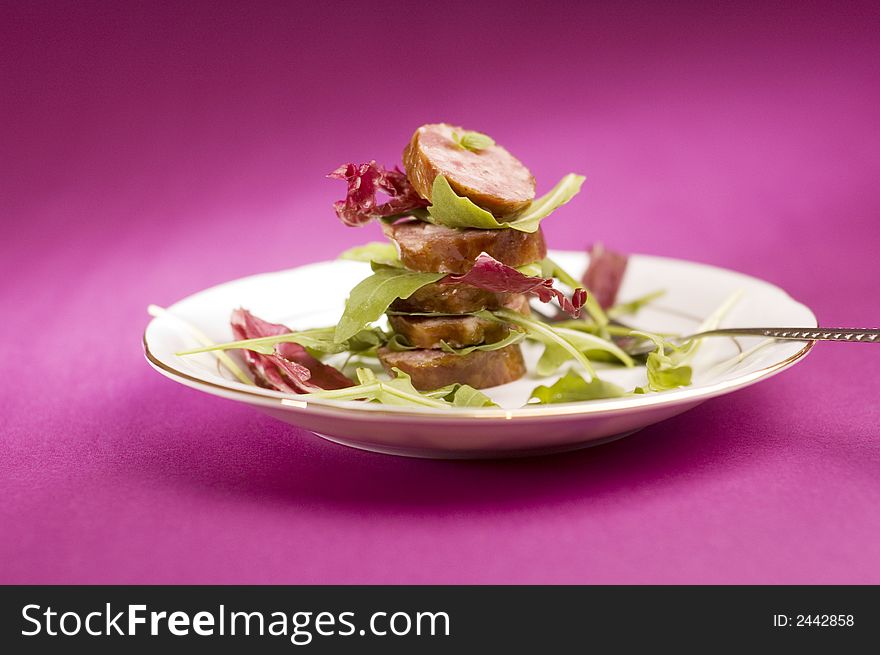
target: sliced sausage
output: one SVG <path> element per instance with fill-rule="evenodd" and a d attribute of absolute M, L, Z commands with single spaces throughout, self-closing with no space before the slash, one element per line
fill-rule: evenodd
<path fill-rule="evenodd" d="M 506 308 L 513 309 L 527 315 L 530 313 L 528 298 L 525 294 L 497 293 L 464 284 L 445 284 L 433 283 L 419 289 L 406 299 L 396 299 L 389 309 L 400 312 L 423 312 L 461 314 Z"/>
<path fill-rule="evenodd" d="M 420 390 L 434 390 L 454 383 L 467 384 L 478 389 L 486 388 L 508 383 L 520 378 L 525 374 L 526 370 L 519 344 L 515 344 L 495 351 L 475 351 L 467 355 L 458 355 L 437 350 L 415 350 L 396 352 L 384 347 L 378 350 L 379 359 L 386 371 L 393 376 L 392 368 L 396 367 L 411 376 L 413 385 Z"/>
<path fill-rule="evenodd" d="M 460 348 L 468 346 L 499 341 L 508 335 L 507 325 L 473 316 L 443 317 L 388 315 L 389 322 L 394 332 L 400 335 L 411 345 L 417 348 L 428 349 L 441 348 L 441 340 L 454 348 Z"/>
<path fill-rule="evenodd" d="M 396 224 L 383 226 L 385 233 L 397 246 L 403 265 L 410 270 L 428 272 L 465 273 L 469 270 L 478 256 L 484 251 L 502 263 L 515 267 L 521 266 L 543 260 L 547 251 L 542 231 L 538 230 L 534 233 L 527 233 L 512 229 L 483 230 L 479 229 L 459 229 L 436 225 L 420 221 L 405 221 Z"/>
<path fill-rule="evenodd" d="M 403 162 L 409 182 L 424 199 L 431 200 L 432 186 L 436 175 L 444 175 L 452 188 L 458 195 L 466 196 L 476 204 L 497 216 L 503 216 L 522 208 L 535 198 L 535 179 L 527 168 L 504 148 L 496 144 L 477 151 L 472 151 L 460 146 L 453 137 L 453 133 L 464 134 L 464 129 L 446 124 L 428 124 L 418 128 L 403 153 Z"/>

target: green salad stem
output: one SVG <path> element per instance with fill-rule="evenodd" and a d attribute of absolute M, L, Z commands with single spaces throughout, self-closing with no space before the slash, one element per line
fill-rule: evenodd
<path fill-rule="evenodd" d="M 522 328 L 530 337 L 543 342 L 555 344 L 562 348 L 586 370 L 593 379 L 597 376 L 590 362 L 579 349 L 563 336 L 546 324 L 533 318 L 508 309 L 501 309 L 490 312 L 480 312 L 478 315 L 503 322 L 510 323 Z"/>

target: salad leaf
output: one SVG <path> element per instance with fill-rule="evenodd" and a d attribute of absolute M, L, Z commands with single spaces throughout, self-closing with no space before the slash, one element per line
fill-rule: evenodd
<path fill-rule="evenodd" d="M 337 201 L 333 205 L 337 215 L 344 224 L 355 227 L 364 225 L 374 219 L 380 219 L 406 215 L 413 210 L 427 206 L 427 202 L 419 196 L 406 177 L 399 169 L 388 170 L 373 161 L 361 164 L 350 163 L 342 165 L 327 175 L 328 178 L 342 180 L 348 184 L 346 199 Z M 387 196 L 386 202 L 378 203 L 376 195 L 380 192 Z"/>
<path fill-rule="evenodd" d="M 580 320 L 565 320 L 552 323 L 555 329 L 563 328 L 594 335 L 600 337 L 607 342 L 612 343 L 628 356 L 627 349 L 639 341 L 636 337 L 631 336 L 634 328 L 611 324 L 599 327 L 596 323 Z M 620 358 L 614 354 L 605 350 L 586 348 L 583 353 L 592 361 L 600 361 L 610 363 L 621 363 Z M 560 358 L 559 363 L 566 361 L 560 353 L 550 353 L 545 351 L 546 360 L 544 365 L 539 360 L 539 366 L 543 371 L 545 366 L 550 366 L 547 370 L 554 371 L 556 366 L 548 363 L 553 361 L 554 356 Z"/>
<path fill-rule="evenodd" d="M 569 202 L 574 196 L 578 194 L 585 180 L 584 176 L 569 173 L 565 176 L 546 194 L 534 200 L 530 205 L 506 218 L 509 227 L 520 231 L 532 233 L 537 231 L 542 220 L 558 208 Z"/>
<path fill-rule="evenodd" d="M 380 318 L 396 298 L 407 298 L 418 289 L 445 277 L 445 273 L 434 273 L 416 272 L 399 268 L 378 266 L 372 276 L 363 280 L 353 288 L 346 302 L 344 312 L 335 329 L 334 342 L 343 343 L 358 333 L 366 326 Z"/>
<path fill-rule="evenodd" d="M 460 196 L 455 193 L 443 175 L 436 175 L 432 185 L 432 203 L 428 208 L 428 222 L 449 227 L 460 228 L 500 229 L 508 226 L 503 223 L 499 223 L 491 213 L 472 202 L 469 198 Z"/>
<path fill-rule="evenodd" d="M 213 341 L 194 325 L 163 308 L 153 304 L 149 304 L 147 310 L 148 314 L 156 318 L 163 317 L 169 318 L 177 323 L 189 332 L 204 347 L 210 347 L 214 345 Z M 212 353 L 216 359 L 240 381 L 245 384 L 252 385 L 256 384 L 224 351 L 216 351 Z"/>
<path fill-rule="evenodd" d="M 493 351 L 501 349 L 511 345 L 519 343 L 525 339 L 525 333 L 518 330 L 511 330 L 505 338 L 495 342 L 475 345 L 459 348 L 454 348 L 441 339 L 440 346 L 442 351 L 462 356 L 467 355 L 475 351 Z"/>
<path fill-rule="evenodd" d="M 469 385 L 456 385 L 451 394 L 444 397 L 448 402 L 452 402 L 454 407 L 499 407 L 487 395 Z"/>
<path fill-rule="evenodd" d="M 376 328 L 362 330 L 344 342 L 334 342 L 335 326 L 292 332 L 277 332 L 264 337 L 256 337 L 203 347 L 198 349 L 176 353 L 179 357 L 198 353 L 236 349 L 246 349 L 260 354 L 269 355 L 276 354 L 276 346 L 287 344 L 297 344 L 317 353 L 324 354 L 334 354 L 344 352 L 360 353 L 376 347 L 384 343 L 384 334 Z"/>
<path fill-rule="evenodd" d="M 553 326 L 557 328 L 564 328 L 592 334 L 599 335 L 601 331 L 599 326 L 594 323 L 581 320 L 571 319 L 554 322 Z M 634 328 L 617 324 L 608 324 L 604 329 L 611 335 L 619 337 L 627 337 L 631 335 Z M 668 333 L 667 336 L 675 336 Z M 662 334 L 654 332 L 653 334 Z"/>
<path fill-rule="evenodd" d="M 525 337 L 525 333 L 518 330 L 511 330 L 509 334 L 504 338 L 496 342 L 479 344 L 458 348 L 451 346 L 446 342 L 441 340 L 439 349 L 445 352 L 462 356 L 467 355 L 475 351 L 494 351 L 523 341 Z M 418 347 L 410 345 L 401 335 L 395 333 L 388 338 L 386 345 L 390 350 L 399 352 L 419 349 Z"/>
<path fill-rule="evenodd" d="M 655 343 L 656 350 L 648 354 L 646 364 L 648 384 L 647 389 L 651 391 L 663 391 L 691 385 L 693 370 L 686 362 L 687 349 L 691 342 L 680 347 L 667 341 L 658 335 L 639 331 L 633 331 L 634 335 L 649 339 Z M 636 392 L 643 393 L 645 389 L 641 389 Z"/>
<path fill-rule="evenodd" d="M 610 318 L 618 318 L 622 316 L 636 314 L 643 308 L 658 298 L 666 294 L 666 290 L 656 290 L 656 291 L 646 294 L 626 303 L 618 303 L 608 308 L 607 315 Z"/>
<path fill-rule="evenodd" d="M 374 355 L 377 348 L 385 343 L 387 336 L 381 329 L 375 328 L 368 328 L 360 331 L 350 338 L 345 343 L 345 350 L 352 355 Z M 335 337 L 335 328 L 332 328 L 334 337 Z M 339 345 L 333 340 L 333 345 Z"/>
<path fill-rule="evenodd" d="M 529 233 L 537 232 L 542 220 L 551 214 L 554 210 L 570 201 L 580 190 L 585 178 L 574 174 L 568 174 L 547 194 L 533 201 L 529 205 L 499 221 L 489 212 L 479 207 L 468 198 L 457 195 L 444 176 L 438 175 L 434 180 L 432 187 L 432 203 L 427 209 L 428 214 L 425 220 L 440 225 L 456 228 L 500 229 L 509 228 Z"/>
<path fill-rule="evenodd" d="M 515 267 L 516 270 L 526 276 L 531 277 L 553 277 L 549 275 L 544 275 L 544 270 L 542 267 L 542 262 L 536 262 L 528 264 Z"/>
<path fill-rule="evenodd" d="M 410 376 L 399 369 L 394 368 L 395 378 L 388 380 L 380 380 L 371 369 L 363 368 L 357 368 L 357 374 L 360 384 L 344 389 L 325 391 L 317 391 L 312 394 L 317 397 L 340 400 L 367 400 L 391 405 L 441 408 L 448 408 L 450 403 L 441 399 L 437 399 L 421 393 L 413 387 Z"/>
<path fill-rule="evenodd" d="M 468 385 L 456 383 L 433 391 L 423 392 L 423 394 L 433 398 L 441 398 L 449 402 L 455 407 L 497 407 L 497 404 L 492 401 L 487 395 Z"/>
<path fill-rule="evenodd" d="M 656 349 L 647 356 L 647 368 L 648 388 L 653 391 L 662 391 L 690 385 L 692 381 L 693 369 L 689 364 L 694 357 L 703 339 L 691 339 L 679 346 L 666 340 L 659 335 L 633 330 L 631 334 L 649 339 L 654 342 Z M 723 318 L 740 298 L 743 292 L 739 291 L 733 294 L 697 328 L 696 332 L 708 331 L 717 328 Z"/>
<path fill-rule="evenodd" d="M 691 366 L 683 364 L 679 365 L 674 364 L 674 359 L 659 352 L 651 352 L 647 358 L 647 375 L 649 388 L 654 391 L 662 391 L 691 385 L 693 371 Z"/>
<path fill-rule="evenodd" d="M 627 394 L 624 389 L 612 383 L 595 378 L 588 382 L 582 377 L 570 370 L 566 375 L 562 377 L 550 386 L 540 385 L 533 390 L 529 402 L 533 399 L 537 400 L 537 404 L 543 404 L 577 402 L 597 399 L 623 397 Z"/>
<path fill-rule="evenodd" d="M 390 316 L 392 315 L 422 317 L 452 317 L 473 316 L 477 314 L 471 312 L 461 313 L 439 312 L 416 312 L 392 310 L 390 309 L 384 313 Z"/>
<path fill-rule="evenodd" d="M 389 338 L 385 345 L 390 350 L 396 352 L 408 351 L 417 349 L 416 347 L 409 344 L 400 334 L 394 333 Z"/>
<path fill-rule="evenodd" d="M 596 377 L 595 371 L 589 361 L 576 346 L 551 327 L 543 322 L 508 309 L 480 312 L 476 315 L 489 319 L 512 324 L 523 329 L 529 337 L 544 343 L 552 343 L 557 345 L 567 352 L 594 378 Z"/>
<path fill-rule="evenodd" d="M 311 394 L 318 397 L 341 400 L 365 400 L 400 406 L 408 406 L 442 408 L 457 407 L 483 407 L 496 406 L 488 396 L 468 385 L 454 384 L 432 391 L 420 392 L 414 388 L 409 375 L 395 367 L 393 370 L 395 377 L 389 380 L 380 380 L 371 369 L 363 368 L 357 369 L 359 384 L 350 388 L 333 391 L 318 391 Z"/>
<path fill-rule="evenodd" d="M 628 256 L 614 251 L 606 250 L 601 243 L 597 243 L 592 246 L 589 255 L 589 264 L 582 279 L 583 284 L 596 298 L 598 303 L 603 309 L 611 307 L 614 303 L 626 270 L 628 262 Z"/>
<path fill-rule="evenodd" d="M 586 299 L 586 291 L 582 289 L 575 289 L 570 300 L 559 290 L 553 287 L 553 279 L 547 278 L 526 276 L 516 269 L 496 260 L 486 253 L 481 253 L 470 270 L 464 274 L 448 275 L 441 280 L 441 284 L 451 284 L 462 283 L 495 292 L 527 293 L 536 296 L 544 303 L 556 298 L 564 312 L 577 317 Z"/>
<path fill-rule="evenodd" d="M 393 244 L 384 242 L 371 242 L 366 244 L 348 249 L 339 255 L 339 259 L 364 262 L 370 262 L 386 266 L 403 267 L 396 248 Z"/>
<path fill-rule="evenodd" d="M 412 384 L 410 376 L 398 368 L 392 368 L 396 376 L 389 380 L 380 381 L 370 369 L 358 369 L 360 383 L 378 383 L 379 389 L 374 399 L 384 404 L 405 405 L 416 403 L 431 406 L 437 406 L 430 403 L 431 399 L 422 395 Z M 366 375 L 361 375 L 361 372 L 366 372 Z M 439 406 L 443 407 L 442 402 Z"/>
<path fill-rule="evenodd" d="M 542 276 L 547 277 L 553 277 L 573 289 L 584 288 L 584 285 L 559 266 L 555 261 L 548 257 L 541 261 Z M 595 297 L 586 289 L 585 296 L 584 307 L 592 320 L 599 326 L 600 335 L 606 338 L 609 336 L 605 326 L 609 324 L 609 319 Z"/>
<path fill-rule="evenodd" d="M 554 277 L 564 284 L 573 289 L 583 287 L 582 283 L 578 281 L 568 273 L 557 263 L 549 257 L 546 257 L 539 263 L 542 277 Z"/>
<path fill-rule="evenodd" d="M 588 332 L 561 327 L 553 325 L 554 331 L 573 345 L 589 359 L 600 359 L 607 361 L 606 355 L 610 355 L 613 361 L 618 361 L 628 367 L 634 366 L 634 362 L 631 357 L 613 342 Z M 572 358 L 570 352 L 555 343 L 546 343 L 544 352 L 536 365 L 536 371 L 539 375 L 546 376 L 552 375 L 561 365 Z"/>
<path fill-rule="evenodd" d="M 276 344 L 270 354 L 261 354 L 252 350 L 243 350 L 243 357 L 259 385 L 280 391 L 295 393 L 304 393 L 325 389 L 338 389 L 353 386 L 353 382 L 334 367 L 324 364 L 308 353 L 302 345 L 288 342 Z M 233 335 L 240 340 L 245 339 L 284 335 L 290 333 L 290 329 L 283 325 L 270 323 L 259 318 L 244 309 L 237 309 L 232 313 L 231 324 Z"/>
<path fill-rule="evenodd" d="M 572 355 L 565 349 L 556 344 L 548 343 L 544 346 L 544 350 L 536 365 L 536 373 L 540 376 L 544 377 L 549 376 L 556 372 L 560 366 L 572 359 Z"/>
<path fill-rule="evenodd" d="M 460 134 L 456 131 L 452 131 L 452 138 L 460 147 L 475 152 L 482 150 L 495 145 L 494 139 L 485 134 L 474 131 L 466 131 Z"/>

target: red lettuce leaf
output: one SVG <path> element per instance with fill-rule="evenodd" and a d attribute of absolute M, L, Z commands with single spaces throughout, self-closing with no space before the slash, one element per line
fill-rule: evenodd
<path fill-rule="evenodd" d="M 275 346 L 276 355 L 264 355 L 248 350 L 242 350 L 242 354 L 258 385 L 263 387 L 291 393 L 307 393 L 324 389 L 337 389 L 353 386 L 354 382 L 333 367 L 322 363 L 307 352 L 305 348 L 296 343 L 281 343 Z M 236 340 L 241 340 L 286 334 L 293 331 L 283 325 L 270 323 L 259 318 L 244 309 L 238 309 L 232 312 L 231 327 Z"/>
<path fill-rule="evenodd" d="M 536 296 L 543 302 L 549 302 L 555 297 L 563 311 L 576 318 L 580 315 L 580 311 L 587 297 L 585 290 L 579 288 L 574 291 L 570 300 L 561 291 L 553 287 L 553 279 L 534 276 L 526 276 L 515 269 L 498 261 L 486 253 L 481 253 L 470 270 L 464 274 L 448 275 L 440 280 L 440 284 L 452 284 L 463 283 L 497 293 L 524 293 Z"/>
<path fill-rule="evenodd" d="M 594 296 L 601 307 L 606 309 L 615 304 L 616 298 L 628 264 L 628 256 L 611 250 L 606 250 L 601 243 L 595 243 L 589 251 L 589 265 L 582 279 L 583 284 Z"/>
<path fill-rule="evenodd" d="M 352 163 L 342 165 L 326 177 L 347 181 L 348 187 L 346 199 L 334 202 L 335 211 L 344 224 L 355 227 L 364 225 L 374 219 L 386 218 L 405 214 L 417 208 L 427 207 L 428 202 L 419 196 L 409 182 L 404 173 L 398 169 L 388 170 L 373 161 L 357 165 Z M 376 195 L 380 191 L 388 197 L 386 202 L 377 205 Z"/>

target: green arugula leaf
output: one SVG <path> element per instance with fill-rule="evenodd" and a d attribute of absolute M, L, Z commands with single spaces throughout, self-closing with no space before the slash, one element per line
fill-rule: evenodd
<path fill-rule="evenodd" d="M 456 383 L 433 391 L 424 392 L 424 395 L 434 398 L 441 398 L 451 403 L 455 407 L 497 407 L 497 404 L 492 401 L 488 396 L 476 389 L 468 385 Z"/>
<path fill-rule="evenodd" d="M 397 377 L 390 380 L 379 380 L 371 369 L 364 368 L 357 368 L 357 376 L 360 384 L 354 386 L 336 390 L 314 391 L 310 396 L 339 400 L 368 400 L 392 405 L 443 408 L 451 406 L 447 402 L 433 399 L 422 394 L 413 387 L 410 376 L 396 368 L 392 369 Z"/>
<path fill-rule="evenodd" d="M 445 399 L 452 402 L 453 406 L 458 407 L 499 407 L 487 395 L 476 389 L 466 384 L 464 385 L 457 385 L 452 394 L 452 398 L 446 395 Z"/>
<path fill-rule="evenodd" d="M 692 368 L 685 363 L 686 347 L 689 347 L 690 342 L 681 347 L 675 345 L 667 341 L 659 335 L 635 330 L 630 333 L 634 336 L 640 336 L 654 342 L 656 350 L 648 354 L 646 364 L 648 384 L 648 391 L 663 391 L 690 385 L 692 378 Z"/>
<path fill-rule="evenodd" d="M 570 370 L 566 375 L 562 377 L 549 387 L 544 385 L 539 386 L 534 389 L 530 397 L 530 402 L 535 398 L 541 404 L 576 402 L 598 399 L 622 397 L 627 395 L 624 389 L 612 383 L 602 380 L 597 377 L 588 382 L 582 377 Z"/>
<path fill-rule="evenodd" d="M 385 333 L 381 330 L 377 328 L 368 328 L 358 332 L 353 336 L 349 338 L 345 344 L 348 352 L 354 355 L 364 354 L 374 350 L 385 343 L 387 338 Z M 335 337 L 335 328 L 333 328 L 334 333 L 333 337 Z"/>
<path fill-rule="evenodd" d="M 536 262 L 515 267 L 516 270 L 527 277 L 552 277 L 548 275 L 543 274 L 542 262 Z"/>
<path fill-rule="evenodd" d="M 587 332 L 558 326 L 554 324 L 553 328 L 555 332 L 577 348 L 588 359 L 606 361 L 618 361 L 628 367 L 634 366 L 634 362 L 630 356 L 611 341 Z M 555 343 L 546 343 L 544 352 L 538 362 L 535 371 L 542 376 L 552 375 L 561 365 L 572 358 L 570 351 L 564 349 Z"/>
<path fill-rule="evenodd" d="M 411 345 L 399 334 L 395 333 L 391 334 L 386 344 L 385 344 L 391 351 L 398 352 L 413 350 L 417 349 L 417 347 Z"/>
<path fill-rule="evenodd" d="M 388 315 L 424 317 L 452 317 L 473 316 L 477 313 L 460 313 L 438 312 L 413 312 L 405 311 L 389 310 L 385 312 Z"/>
<path fill-rule="evenodd" d="M 371 323 L 379 319 L 395 299 L 408 297 L 417 290 L 444 277 L 445 273 L 433 273 L 415 272 L 397 268 L 378 266 L 374 273 L 353 288 L 346 302 L 344 311 L 335 330 L 334 341 L 338 343 L 345 342 Z"/>
<path fill-rule="evenodd" d="M 582 288 L 583 284 L 568 273 L 557 263 L 549 257 L 545 257 L 540 263 L 542 277 L 554 277 L 564 284 L 570 287 L 571 289 Z"/>
<path fill-rule="evenodd" d="M 442 351 L 462 356 L 467 355 L 475 351 L 493 351 L 501 349 L 511 345 L 519 343 L 525 339 L 525 332 L 517 330 L 511 330 L 505 338 L 495 342 L 475 345 L 459 348 L 455 348 L 441 340 L 440 345 Z"/>
<path fill-rule="evenodd" d="M 644 307 L 665 294 L 666 290 L 658 290 L 644 295 L 626 303 L 618 303 L 611 307 L 606 312 L 608 317 L 613 319 L 622 316 L 635 314 Z"/>
<path fill-rule="evenodd" d="M 445 352 L 461 356 L 467 355 L 475 351 L 495 351 L 514 344 L 519 343 L 525 339 L 525 333 L 519 330 L 511 330 L 506 337 L 496 342 L 479 344 L 458 348 L 453 347 L 441 339 L 439 349 Z M 418 347 L 410 345 L 401 335 L 395 333 L 388 338 L 386 345 L 390 350 L 399 352 L 419 349 Z"/>
<path fill-rule="evenodd" d="M 371 242 L 366 244 L 348 249 L 339 255 L 339 259 L 354 261 L 367 262 L 400 268 L 403 266 L 401 262 L 396 248 L 393 244 L 384 242 Z"/>
<path fill-rule="evenodd" d="M 541 261 L 542 277 L 553 277 L 559 280 L 564 284 L 573 289 L 580 288 L 584 288 L 583 283 L 579 281 L 563 269 L 553 260 L 548 257 Z M 605 312 L 596 300 L 594 295 L 588 290 L 588 294 L 584 307 L 591 318 L 599 327 L 600 336 L 607 338 L 609 336 L 607 330 L 603 329 L 609 324 L 609 319 Z"/>
<path fill-rule="evenodd" d="M 469 199 L 458 195 L 454 192 L 446 179 L 444 175 L 437 175 L 434 180 L 432 187 L 432 205 L 428 207 L 428 220 L 432 223 L 449 227 L 460 228 L 499 229 L 507 226 L 498 222 L 492 214 L 478 206 Z"/>
<path fill-rule="evenodd" d="M 456 144 L 465 149 L 475 152 L 488 148 L 495 144 L 495 140 L 485 134 L 474 131 L 466 131 L 460 134 L 453 130 L 452 137 Z"/>
<path fill-rule="evenodd" d="M 573 343 L 550 326 L 529 316 L 528 317 L 508 309 L 480 312 L 476 314 L 486 319 L 506 323 L 510 323 L 524 330 L 529 337 L 544 343 L 552 343 L 558 345 L 580 364 L 594 379 L 597 375 L 589 361 Z"/>
<path fill-rule="evenodd" d="M 338 342 L 334 340 L 336 327 L 323 327 L 272 336 L 229 342 L 178 353 L 181 356 L 213 351 L 220 351 L 232 349 L 245 349 L 266 355 L 275 355 L 275 345 L 282 343 L 296 343 L 305 347 L 311 352 L 326 355 L 349 351 L 353 353 L 357 353 L 368 350 L 377 346 L 384 341 L 384 335 L 380 330 L 374 329 L 361 330 L 352 335 L 346 341 Z"/>
<path fill-rule="evenodd" d="M 662 391 L 691 385 L 693 371 L 689 365 L 676 365 L 672 358 L 654 351 L 647 356 L 647 368 L 648 386 L 653 391 Z"/>
<path fill-rule="evenodd" d="M 389 380 L 379 381 L 379 391 L 374 399 L 384 404 L 401 405 L 408 405 L 415 404 L 444 407 L 444 403 L 437 403 L 421 394 L 412 384 L 410 376 L 398 368 L 393 368 L 396 377 Z M 378 381 L 374 373 L 368 369 L 363 369 L 369 371 L 374 381 Z"/>
<path fill-rule="evenodd" d="M 654 342 L 657 349 L 649 354 L 646 360 L 648 387 L 651 391 L 663 391 L 690 385 L 692 381 L 693 369 L 689 364 L 693 359 L 703 339 L 691 339 L 681 345 L 673 344 L 659 335 L 640 331 L 632 331 L 631 335 L 644 337 Z M 733 294 L 696 329 L 697 333 L 717 328 L 723 318 L 740 298 L 743 292 L 739 291 Z"/>
<path fill-rule="evenodd" d="M 167 318 L 175 322 L 187 331 L 199 342 L 206 348 L 213 348 L 214 344 L 212 340 L 194 325 L 177 316 L 166 309 L 154 304 L 150 304 L 147 308 L 147 313 L 155 318 Z M 221 351 L 216 351 L 212 353 L 215 358 L 242 383 L 255 386 L 255 382 L 227 355 Z"/>
<path fill-rule="evenodd" d="M 537 231 L 542 220 L 547 217 L 558 208 L 569 202 L 580 190 L 586 177 L 570 173 L 565 176 L 546 194 L 536 199 L 524 208 L 506 218 L 506 226 L 523 232 L 532 233 Z"/>
<path fill-rule="evenodd" d="M 432 205 L 427 208 L 428 214 L 427 220 L 435 224 L 456 228 L 500 229 L 509 228 L 532 234 L 537 231 L 542 220 L 551 214 L 554 210 L 570 201 L 580 190 L 585 178 L 574 174 L 568 174 L 548 193 L 532 202 L 524 208 L 506 217 L 503 222 L 499 222 L 491 213 L 479 207 L 468 198 L 456 195 L 444 176 L 438 175 L 434 180 L 432 188 Z"/>
<path fill-rule="evenodd" d="M 455 384 L 432 391 L 420 392 L 414 388 L 409 375 L 397 368 L 392 369 L 396 377 L 389 380 L 380 380 L 371 369 L 358 368 L 356 372 L 359 384 L 355 386 L 337 390 L 314 392 L 308 395 L 337 400 L 366 400 L 390 405 L 424 407 L 445 409 L 451 407 L 482 407 L 497 406 L 485 394 L 467 385 Z"/>
<path fill-rule="evenodd" d="M 540 376 L 544 377 L 552 375 L 561 366 L 566 362 L 572 360 L 572 355 L 565 349 L 556 344 L 547 343 L 542 354 L 536 365 L 536 373 Z"/>

